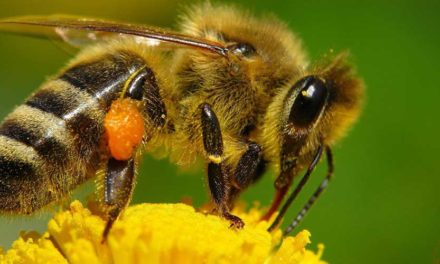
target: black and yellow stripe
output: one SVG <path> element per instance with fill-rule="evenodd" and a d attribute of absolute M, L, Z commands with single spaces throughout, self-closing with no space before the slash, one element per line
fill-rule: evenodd
<path fill-rule="evenodd" d="M 81 90 L 85 91 L 92 96 L 100 101 L 105 107 L 109 107 L 112 101 L 118 97 L 124 84 L 130 77 L 134 73 L 145 65 L 145 61 L 136 55 L 125 51 L 119 51 L 121 52 L 104 57 L 99 60 L 77 65 L 66 70 L 59 78 L 64 81 Z"/>
<path fill-rule="evenodd" d="M 7 119 L 0 128 L 0 134 L 11 139 L 21 143 L 34 149 L 39 155 L 41 157 L 49 162 L 54 163 L 58 165 L 62 165 L 65 161 L 65 159 L 68 155 L 67 147 L 64 143 L 62 138 L 58 138 L 53 135 L 42 135 L 39 133 L 42 129 L 42 127 L 39 127 L 40 131 L 35 130 L 31 127 L 24 125 L 16 119 Z"/>
<path fill-rule="evenodd" d="M 42 162 L 36 151 L 21 143 L 4 136 L 0 136 L 0 146 L 1 150 L 0 161 L 0 191 L 1 211 L 9 213 L 16 212 L 26 214 L 35 210 L 35 204 L 43 203 L 47 198 L 46 193 L 35 195 L 45 187 L 46 183 L 46 178 L 40 179 L 41 171 L 39 164 Z M 25 198 L 30 196 L 32 199 Z"/>
<path fill-rule="evenodd" d="M 90 168 L 93 159 L 99 150 L 100 142 L 103 131 L 102 123 L 106 112 L 112 101 L 118 98 L 127 79 L 135 72 L 146 65 L 142 58 L 132 53 L 122 51 L 114 54 L 109 54 L 85 63 L 79 63 L 67 69 L 57 78 L 46 83 L 20 106 L 11 113 L 0 126 L 0 212 L 13 213 L 30 213 L 57 199 L 88 178 L 87 172 Z"/>

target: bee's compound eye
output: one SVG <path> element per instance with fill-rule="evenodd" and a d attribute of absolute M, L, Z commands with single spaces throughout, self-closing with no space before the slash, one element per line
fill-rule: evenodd
<path fill-rule="evenodd" d="M 256 52 L 255 48 L 251 45 L 247 43 L 236 43 L 228 47 L 234 54 L 241 54 L 246 57 L 250 57 L 254 55 Z"/>
<path fill-rule="evenodd" d="M 293 123 L 294 126 L 299 127 L 306 127 L 310 125 L 314 122 L 321 112 L 324 107 L 326 101 L 328 96 L 328 90 L 325 84 L 322 80 L 315 76 L 308 76 L 298 81 L 293 87 L 293 89 L 300 89 L 291 108 L 289 118 L 289 122 Z"/>

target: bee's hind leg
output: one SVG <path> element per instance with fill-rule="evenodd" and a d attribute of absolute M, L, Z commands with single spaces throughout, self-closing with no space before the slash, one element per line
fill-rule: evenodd
<path fill-rule="evenodd" d="M 105 175 L 103 180 L 104 192 L 103 197 L 104 205 L 108 214 L 108 221 L 103 233 L 103 241 L 105 241 L 113 224 L 121 212 L 130 202 L 135 183 L 136 153 L 132 157 L 126 160 L 119 158 L 110 157 L 106 165 Z M 160 93 L 160 89 L 154 73 L 149 67 L 145 66 L 140 70 L 132 75 L 127 81 L 125 85 L 126 88 L 122 96 L 139 102 L 142 114 L 145 118 L 145 135 L 143 137 L 144 142 L 147 142 L 153 134 L 165 125 L 167 114 L 165 106 Z"/>
<path fill-rule="evenodd" d="M 131 198 L 135 183 L 135 163 L 133 158 L 128 160 L 117 160 L 111 157 L 108 161 L 104 179 L 104 203 L 108 211 L 108 219 L 103 234 L 103 242 L 105 241 L 112 226 L 122 210 L 127 206 Z"/>
<path fill-rule="evenodd" d="M 222 160 L 223 152 L 223 141 L 220 126 L 216 116 L 209 104 L 204 103 L 199 106 L 201 113 L 201 123 L 204 147 L 210 161 L 208 164 L 208 180 L 209 186 L 213 200 L 216 205 L 219 214 L 223 217 L 231 222 L 231 227 L 240 228 L 244 227 L 244 222 L 238 217 L 230 213 L 229 203 L 231 195 L 232 177 L 230 177 L 231 171 L 230 167 L 225 164 Z"/>

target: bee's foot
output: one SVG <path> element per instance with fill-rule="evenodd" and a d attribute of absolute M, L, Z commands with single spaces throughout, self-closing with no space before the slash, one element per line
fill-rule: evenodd
<path fill-rule="evenodd" d="M 242 229 L 244 227 L 245 223 L 238 217 L 229 213 L 224 213 L 223 216 L 226 219 L 230 221 L 230 228 L 233 229 Z"/>

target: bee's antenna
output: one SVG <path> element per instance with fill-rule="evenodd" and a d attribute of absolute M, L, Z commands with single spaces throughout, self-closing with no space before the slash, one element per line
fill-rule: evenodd
<path fill-rule="evenodd" d="M 323 145 L 320 145 L 315 155 L 306 172 L 301 180 L 294 190 L 290 195 L 282 207 L 279 213 L 276 218 L 272 224 L 268 229 L 269 233 L 270 232 L 277 227 L 280 223 L 287 210 L 290 206 L 293 201 L 297 196 L 300 192 L 308 180 L 310 176 L 320 159 L 323 151 Z"/>
<path fill-rule="evenodd" d="M 334 168 L 333 157 L 332 152 L 329 146 L 326 146 L 326 154 L 328 167 L 327 170 L 327 174 L 323 181 L 322 181 L 320 185 L 315 191 L 308 201 L 297 215 L 296 217 L 285 230 L 284 229 L 283 236 L 284 236 L 288 235 L 299 223 L 312 206 L 323 191 L 324 191 L 332 177 L 334 172 Z"/>

